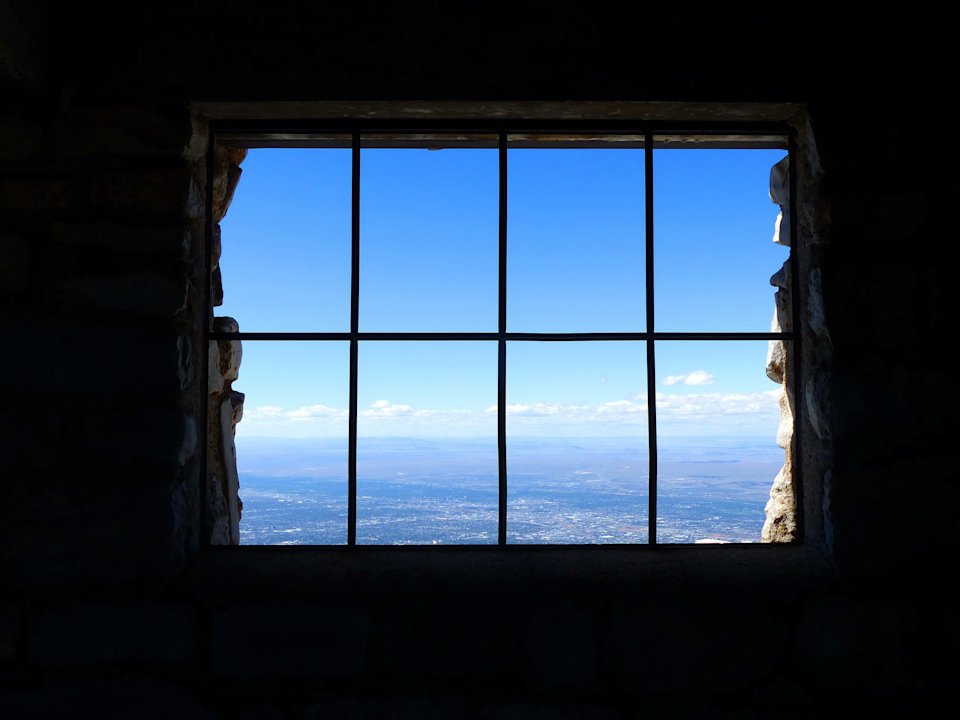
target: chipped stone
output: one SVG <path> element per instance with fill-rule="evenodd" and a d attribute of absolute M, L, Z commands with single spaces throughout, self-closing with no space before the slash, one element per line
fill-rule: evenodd
<path fill-rule="evenodd" d="M 827 378 L 822 371 L 814 371 L 805 386 L 804 392 L 806 415 L 818 438 L 824 441 L 830 437 L 830 431 L 825 413 L 827 412 L 829 391 Z"/>
<path fill-rule="evenodd" d="M 242 171 L 239 166 L 246 156 L 246 150 L 242 148 L 227 148 L 222 146 L 217 148 L 216 162 L 217 166 L 213 184 L 213 217 L 215 222 L 219 222 L 226 214 L 230 206 L 235 189 L 240 179 Z"/>
<path fill-rule="evenodd" d="M 220 393 L 224 385 L 224 379 L 223 375 L 220 371 L 220 352 L 219 350 L 220 342 L 210 342 L 208 345 L 208 394 Z"/>
<path fill-rule="evenodd" d="M 794 429 L 794 418 L 789 371 L 788 343 L 773 339 L 768 345 L 766 371 L 767 377 L 781 385 L 778 401 L 780 415 L 776 437 L 777 446 L 785 449 L 785 462 L 773 482 L 765 509 L 765 521 L 761 534 L 761 542 L 788 542 L 796 539 L 796 504 L 792 479 L 792 444 Z M 773 241 L 778 244 L 789 246 L 789 155 L 771 167 L 769 189 L 771 201 L 779 205 L 781 210 L 777 217 Z M 774 295 L 774 309 L 770 332 L 791 331 L 793 326 L 791 304 L 791 269 L 789 258 L 770 279 L 770 284 L 777 289 Z"/>
<path fill-rule="evenodd" d="M 223 293 L 222 276 L 219 267 L 216 267 L 211 274 L 211 306 L 218 307 L 223 304 Z"/>
<path fill-rule="evenodd" d="M 788 449 L 792 440 L 794 431 L 794 418 L 791 399 L 787 384 L 783 383 L 778 400 L 778 406 L 780 415 L 776 440 L 778 446 L 785 449 Z"/>
<path fill-rule="evenodd" d="M 221 430 L 221 449 L 223 460 L 223 480 L 226 500 L 227 520 L 229 528 L 229 538 L 231 544 L 239 544 L 239 526 L 242 504 L 239 499 L 239 477 L 237 465 L 235 438 L 237 424 L 242 419 L 244 394 L 236 391 L 231 391 L 224 400 L 221 406 L 220 420 Z"/>
<path fill-rule="evenodd" d="M 182 335 L 177 338 L 177 374 L 181 389 L 186 389 L 191 384 L 193 377 L 192 345 L 188 336 Z"/>
<path fill-rule="evenodd" d="M 808 279 L 807 296 L 807 310 L 808 320 L 811 330 L 819 337 L 829 338 L 829 334 L 826 327 L 822 291 L 822 275 L 819 269 L 815 269 L 810 272 Z"/>
<path fill-rule="evenodd" d="M 775 274 L 770 279 L 770 284 L 775 287 L 785 289 L 789 288 L 790 276 L 790 262 L 788 259 Z"/>
<path fill-rule="evenodd" d="M 191 160 L 198 160 L 203 159 L 207 151 L 209 134 L 206 120 L 194 114 L 191 118 L 191 136 L 188 144 L 184 145 L 182 152 L 182 156 L 186 159 Z"/>
<path fill-rule="evenodd" d="M 769 179 L 769 193 L 771 201 L 775 204 L 780 205 L 785 205 L 789 203 L 789 156 L 786 156 L 771 167 Z"/>
<path fill-rule="evenodd" d="M 776 218 L 773 239 L 774 243 L 789 247 L 791 243 L 790 232 L 790 218 L 789 209 L 790 205 L 789 190 L 789 155 L 773 166 L 770 171 L 769 188 L 769 194 L 772 202 L 780 206 L 780 212 Z"/>
<path fill-rule="evenodd" d="M 776 477 L 771 488 L 769 498 L 765 506 L 765 520 L 761 535 L 761 542 L 789 542 L 796 539 L 796 503 L 789 464 L 785 464 Z"/>
<path fill-rule="evenodd" d="M 766 374 L 769 379 L 779 384 L 784 383 L 784 373 L 785 351 L 783 342 L 778 340 L 771 340 L 768 344 L 768 351 L 766 367 Z"/>
<path fill-rule="evenodd" d="M 185 216 L 192 219 L 199 219 L 203 217 L 204 211 L 204 201 L 203 196 L 198 187 L 195 179 L 191 178 L 188 189 L 185 207 Z"/>
<path fill-rule="evenodd" d="M 220 340 L 210 343 L 208 384 L 210 424 L 207 442 L 208 448 L 207 498 L 210 542 L 214 544 L 237 544 L 239 540 L 239 523 L 242 504 L 239 498 L 239 479 L 236 462 L 235 436 L 236 426 L 242 417 L 244 394 L 232 390 L 232 382 L 238 378 L 243 346 L 239 340 Z M 217 333 L 237 333 L 240 325 L 230 316 L 213 317 L 210 328 Z"/>
<path fill-rule="evenodd" d="M 178 465 L 183 466 L 192 457 L 196 449 L 198 437 L 196 420 L 191 416 L 186 416 L 183 420 L 183 429 L 182 442 L 177 455 Z"/>

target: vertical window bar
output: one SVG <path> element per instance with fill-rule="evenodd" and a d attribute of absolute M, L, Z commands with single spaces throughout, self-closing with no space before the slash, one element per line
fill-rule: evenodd
<path fill-rule="evenodd" d="M 658 465 L 656 409 L 656 375 L 654 333 L 654 274 L 653 269 L 654 253 L 653 134 L 648 131 L 644 135 L 645 188 L 645 274 L 647 377 L 648 416 L 648 449 L 649 453 L 648 478 L 648 541 L 650 545 L 656 545 L 657 515 L 657 477 Z"/>
<path fill-rule="evenodd" d="M 507 509 L 507 489 L 506 430 L 506 341 L 507 239 L 507 133 L 500 133 L 498 142 L 499 156 L 499 229 L 498 247 L 499 251 L 498 266 L 498 456 L 498 475 L 499 479 L 498 500 L 498 545 L 506 545 Z"/>
<path fill-rule="evenodd" d="M 798 300 L 800 271 L 799 264 L 801 260 L 798 251 L 799 241 L 797 231 L 797 154 L 796 129 L 789 134 L 788 149 L 789 164 L 788 168 L 790 253 L 790 295 L 793 338 L 791 351 L 785 355 L 789 360 L 788 372 L 791 376 L 788 380 L 792 385 L 794 399 L 792 476 L 796 513 L 797 541 L 802 541 L 804 535 L 803 510 L 801 431 L 802 406 L 800 390 L 801 347 L 801 319 L 800 304 Z"/>
<path fill-rule="evenodd" d="M 358 337 L 359 285 L 360 217 L 360 134 L 355 132 L 352 136 L 352 177 L 351 200 L 351 288 L 350 349 L 348 455 L 348 535 L 347 542 L 350 547 L 356 544 L 357 452 Z"/>

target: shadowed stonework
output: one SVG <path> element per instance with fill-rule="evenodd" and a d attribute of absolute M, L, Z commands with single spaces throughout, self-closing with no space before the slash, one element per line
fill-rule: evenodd
<path fill-rule="evenodd" d="M 952 120 L 942 107 L 953 27 L 933 11 L 824 16 L 813 8 L 652 7 L 476 9 L 466 19 L 435 3 L 388 4 L 367 12 L 361 4 L 197 5 L 191 9 L 150 0 L 125 7 L 0 0 L 0 598 L 0 717 L 7 718 L 511 718 L 819 718 L 848 707 L 879 717 L 926 714 L 953 695 L 958 623 L 943 577 L 956 556 L 958 492 L 951 397 L 956 373 L 940 359 L 954 304 L 949 254 L 958 193 Z M 796 543 L 646 548 L 300 548 L 208 547 L 209 541 L 234 542 L 239 515 L 229 457 L 241 399 L 232 389 L 240 348 L 202 345 L 210 306 L 203 288 L 218 262 L 204 257 L 206 207 L 222 218 L 241 158 L 219 158 L 207 177 L 208 119 L 365 117 L 621 117 L 704 122 L 744 119 L 784 121 L 796 130 L 796 288 L 775 284 L 800 296 L 798 358 L 770 359 L 773 376 L 798 374 L 799 393 L 785 398 L 801 442 L 787 463 L 795 491 L 772 494 L 767 533 L 793 535 L 788 501 L 796 495 Z M 222 464 L 202 493 L 200 463 L 219 454 Z M 205 415 L 221 435 L 205 446 L 198 440 Z M 213 352 L 210 377 L 203 378 L 203 358 Z"/>

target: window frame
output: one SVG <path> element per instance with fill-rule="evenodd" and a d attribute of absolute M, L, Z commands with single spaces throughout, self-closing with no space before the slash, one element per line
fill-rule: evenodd
<path fill-rule="evenodd" d="M 207 388 L 210 342 L 227 340 L 350 341 L 348 460 L 348 524 L 346 545 L 309 545 L 315 549 L 394 547 L 356 544 L 358 350 L 360 341 L 484 341 L 498 344 L 498 547 L 663 548 L 657 541 L 657 447 L 656 402 L 648 401 L 648 542 L 637 544 L 603 543 L 526 545 L 507 543 L 506 390 L 506 342 L 511 341 L 640 341 L 646 343 L 647 398 L 656 398 L 656 341 L 698 341 L 777 340 L 789 343 L 791 364 L 790 381 L 794 398 L 800 399 L 801 375 L 800 291 L 797 222 L 797 129 L 787 121 L 733 122 L 658 122 L 630 120 L 507 120 L 357 119 L 345 120 L 209 120 L 208 130 L 205 241 L 205 304 L 207 315 L 203 324 L 202 387 Z M 473 136 L 496 136 L 499 151 L 498 332 L 360 332 L 359 327 L 360 237 L 360 153 L 369 137 L 381 137 L 380 147 L 425 147 L 435 136 L 449 136 L 464 148 Z M 508 151 L 520 136 L 523 147 L 607 147 L 619 137 L 644 138 L 630 146 L 644 148 L 645 268 L 645 329 L 637 332 L 537 333 L 507 331 L 506 319 L 507 207 Z M 212 328 L 213 313 L 211 277 L 215 224 L 212 207 L 215 152 L 218 145 L 247 148 L 286 147 L 351 148 L 351 249 L 350 330 L 346 332 L 215 332 Z M 775 148 L 785 150 L 789 158 L 790 246 L 789 250 L 792 330 L 776 332 L 661 332 L 655 328 L 654 238 L 654 151 L 659 148 L 690 147 L 703 148 Z M 804 538 L 801 434 L 801 402 L 794 402 L 792 480 L 796 504 L 797 541 L 788 545 L 801 544 Z M 202 407 L 201 528 L 206 528 L 208 407 L 205 401 Z M 487 548 L 493 545 L 403 546 L 404 547 Z M 331 136 L 350 137 L 349 145 L 330 141 Z M 201 544 L 210 545 L 204 529 Z"/>

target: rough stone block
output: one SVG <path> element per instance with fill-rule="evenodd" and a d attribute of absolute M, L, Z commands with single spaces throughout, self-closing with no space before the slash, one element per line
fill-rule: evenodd
<path fill-rule="evenodd" d="M 28 393 L 33 399 L 37 394 L 50 393 L 64 399 L 86 398 L 99 404 L 120 400 L 128 402 L 149 399 L 154 405 L 165 396 L 174 399 L 179 398 L 181 366 L 177 335 L 172 331 L 161 331 L 122 324 L 53 317 L 37 313 L 13 313 L 0 317 L 5 329 L 18 339 L 18 352 L 0 354 L 0 391 L 8 396 Z"/>
<path fill-rule="evenodd" d="M 0 118 L 0 163 L 25 161 L 39 155 L 42 150 L 43 128 L 38 124 L 15 118 Z"/>
<path fill-rule="evenodd" d="M 72 429 L 68 442 L 72 452 L 78 461 L 87 460 L 102 464 L 122 465 L 128 463 L 144 463 L 159 467 L 182 466 L 193 454 L 197 445 L 197 429 L 195 419 L 175 409 L 131 408 L 130 409 L 88 414 Z"/>
<path fill-rule="evenodd" d="M 526 638 L 526 655 L 530 670 L 536 678 L 549 684 L 564 688 L 585 689 L 593 685 L 596 679 L 599 647 L 599 618 L 594 615 L 566 605 L 538 609 L 532 614 Z"/>
<path fill-rule="evenodd" d="M 185 147 L 190 141 L 195 129 L 189 113 L 182 109 L 166 109 L 152 108 L 142 104 L 112 104 L 100 107 L 72 108 L 62 113 L 52 135 L 59 153 L 72 159 L 87 159 L 93 162 L 100 162 L 106 158 L 127 160 L 131 159 L 182 156 Z"/>
<path fill-rule="evenodd" d="M 186 255 L 188 233 L 182 224 L 134 224 L 91 222 L 54 223 L 51 234 L 52 241 L 63 245 L 101 248 L 119 252 L 149 255 L 160 255 L 180 258 Z"/>
<path fill-rule="evenodd" d="M 118 171 L 98 173 L 88 179 L 88 183 L 85 204 L 94 211 L 107 212 L 120 217 L 135 217 L 139 220 L 178 220 L 186 217 L 188 213 L 187 203 L 188 193 L 192 180 L 186 163 L 179 166 L 127 171 Z"/>
<path fill-rule="evenodd" d="M 830 691 L 858 690 L 866 692 L 888 692 L 921 691 L 934 668 L 927 665 L 932 659 L 923 643 L 920 616 L 905 602 L 896 603 L 879 598 L 859 600 L 849 597 L 835 597 L 810 601 L 804 609 L 798 621 L 796 652 L 796 665 Z"/>
<path fill-rule="evenodd" d="M 112 582 L 139 582 L 167 579 L 181 569 L 185 542 L 174 505 L 179 485 L 177 471 L 157 469 L 142 465 L 133 471 L 128 467 L 114 468 L 112 472 L 84 470 L 75 465 L 61 469 L 12 474 L 15 485 L 6 489 L 0 509 L 0 554 L 6 577 L 13 586 L 43 588 L 63 583 Z"/>
<path fill-rule="evenodd" d="M 24 292 L 28 285 L 30 278 L 31 254 L 26 240 L 19 236 L 0 231 L 0 295 L 17 295 Z"/>
<path fill-rule="evenodd" d="M 194 643 L 194 630 L 191 615 L 187 608 L 173 605 L 92 605 L 88 604 L 40 611 L 35 614 L 30 625 L 28 651 L 31 662 L 48 666 L 62 666 L 139 661 L 154 663 L 181 663 L 190 659 Z"/>
<path fill-rule="evenodd" d="M 42 213 L 69 213 L 84 217 L 109 215 L 120 221 L 151 222 L 178 222 L 189 216 L 198 217 L 193 200 L 188 213 L 188 194 L 192 180 L 185 163 L 181 166 L 127 170 L 102 171 L 83 176 L 55 177 L 8 177 L 0 179 L 0 210 L 9 212 Z M 199 206 L 202 214 L 202 201 Z"/>
<path fill-rule="evenodd" d="M 161 317 L 172 317 L 184 309 L 186 304 L 187 286 L 185 278 L 156 272 L 141 272 L 107 276 L 90 276 L 70 279 L 66 282 L 63 289 L 64 298 L 70 306 L 89 306 L 105 310 Z"/>
<path fill-rule="evenodd" d="M 62 429 L 68 420 L 64 412 L 39 406 L 21 405 L 0 407 L 0 466 L 30 468 L 45 468 L 54 466 L 60 458 Z"/>
<path fill-rule="evenodd" d="M 418 601 L 392 602 L 380 610 L 368 663 L 373 669 L 399 677 L 413 675 L 431 677 L 504 675 L 516 671 L 522 632 L 513 610 L 499 612 L 492 601 L 449 599 L 424 606 Z"/>
<path fill-rule="evenodd" d="M 617 603 L 611 614 L 605 637 L 605 672 L 627 692 L 639 695 L 653 693 L 738 693 L 761 686 L 774 672 L 791 640 L 792 631 L 783 619 L 758 600 L 721 594 L 706 594 L 696 597 L 677 597 L 668 602 Z"/>
<path fill-rule="evenodd" d="M 574 702 L 558 703 L 544 701 L 539 703 L 533 702 L 524 702 L 508 703 L 501 706 L 483 708 L 477 713 L 478 720 L 617 720 L 622 716 L 612 708 L 596 703 L 578 703 Z"/>
<path fill-rule="evenodd" d="M 83 185 L 79 182 L 61 178 L 39 177 L 21 177 L 0 178 L 0 210 L 8 212 L 57 212 L 71 210 L 83 211 Z"/>
<path fill-rule="evenodd" d="M 278 706 L 261 702 L 244 702 L 233 717 L 237 720 L 286 720 L 289 716 Z"/>
<path fill-rule="evenodd" d="M 160 679 L 136 677 L 113 677 L 109 679 L 94 678 L 83 680 L 55 681 L 46 683 L 40 687 L 0 694 L 0 717 L 18 720 L 60 720 L 64 718 L 107 720 L 171 720 L 215 720 L 217 716 L 196 697 L 188 686 Z"/>
<path fill-rule="evenodd" d="M 18 87 L 35 91 L 43 88 L 52 69 L 49 59 L 49 16 L 43 8 L 32 3 L 7 3 L 0 4 L 0 85 L 4 87 L 5 101 L 7 93 L 12 97 L 16 96 L 12 89 Z"/>
<path fill-rule="evenodd" d="M 14 658 L 17 652 L 18 635 L 20 627 L 20 613 L 18 608 L 11 604 L 0 604 L 0 663 L 7 662 Z"/>
<path fill-rule="evenodd" d="M 87 158 L 97 162 L 102 162 L 106 159 L 117 158 L 121 159 L 168 156 L 176 156 L 182 152 L 183 142 L 175 143 L 170 147 L 162 147 L 139 136 L 135 128 L 119 127 L 112 123 L 108 125 L 71 124 L 61 123 L 54 130 L 54 141 L 57 152 L 64 157 L 72 159 Z"/>
<path fill-rule="evenodd" d="M 384 697 L 364 697 L 340 698 L 313 702 L 299 709 L 294 716 L 297 720 L 391 720 L 395 718 L 414 718 L 418 720 L 450 720 L 462 718 L 475 718 L 469 699 L 450 697 L 413 698 L 404 696 L 396 697 Z"/>
<path fill-rule="evenodd" d="M 359 608 L 300 603 L 265 602 L 238 606 L 222 611 L 215 616 L 213 628 L 213 670 L 221 676 L 244 678 L 271 676 L 320 679 L 342 677 L 356 674 L 362 668 L 367 648 L 368 620 L 365 613 Z"/>

